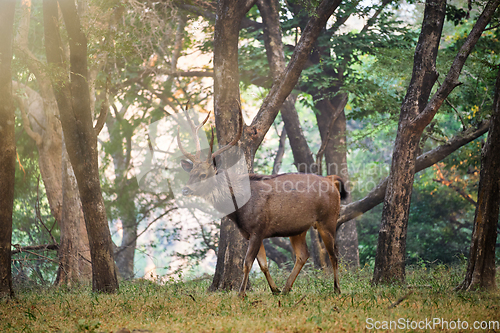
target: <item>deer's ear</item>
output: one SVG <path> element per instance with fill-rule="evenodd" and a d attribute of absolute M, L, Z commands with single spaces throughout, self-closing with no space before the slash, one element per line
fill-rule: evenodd
<path fill-rule="evenodd" d="M 185 160 L 181 160 L 181 165 L 183 169 L 187 172 L 191 172 L 192 168 L 193 168 L 193 163 L 191 161 Z"/>

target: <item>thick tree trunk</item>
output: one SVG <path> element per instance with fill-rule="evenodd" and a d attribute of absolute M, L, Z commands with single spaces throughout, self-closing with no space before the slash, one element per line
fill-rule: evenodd
<path fill-rule="evenodd" d="M 490 122 L 490 127 L 487 140 L 482 152 L 482 160 L 476 212 L 475 213 L 474 225 L 466 275 L 464 280 L 457 289 L 466 290 L 486 289 L 487 290 L 497 290 L 495 279 L 495 249 L 499 214 L 500 196 L 500 81 L 500 69 L 497 76 L 495 96 L 493 107 L 493 113 Z"/>
<path fill-rule="evenodd" d="M 217 2 L 217 11 L 214 34 L 214 108 L 218 142 L 221 147 L 230 142 L 238 130 L 239 118 L 238 105 L 240 101 L 238 63 L 238 46 L 239 28 L 241 20 L 249 8 L 246 1 L 233 1 L 227 0 Z M 215 275 L 209 290 L 230 290 L 238 288 L 243 278 L 243 264 L 247 246 L 247 242 L 241 234 L 234 223 L 226 217 L 221 220 L 220 235 Z M 253 156 L 246 154 L 247 163 L 251 171 Z M 227 161 L 222 161 L 223 167 Z"/>
<path fill-rule="evenodd" d="M 349 183 L 349 175 L 347 161 L 346 134 L 346 120 L 343 100 L 347 97 L 343 94 L 338 94 L 333 99 L 320 101 L 317 105 L 319 112 L 317 115 L 317 121 L 321 136 L 323 141 L 328 140 L 325 150 L 326 171 L 328 175 L 338 175 L 344 180 L 347 187 Z M 336 242 L 340 257 L 344 265 L 349 268 L 355 268 L 359 266 L 359 258 L 358 237 L 355 220 L 351 220 L 346 222 L 337 229 Z M 348 204 L 351 202 L 351 195 L 341 203 Z M 332 128 L 329 128 L 333 117 L 337 117 L 333 124 Z M 330 138 L 326 137 L 331 130 Z M 343 109 L 339 110 L 340 106 Z M 320 245 L 324 248 L 323 244 Z"/>
<path fill-rule="evenodd" d="M 39 154 L 39 166 L 51 212 L 61 230 L 60 239 L 61 245 L 58 252 L 60 265 L 55 283 L 59 285 L 67 283 L 72 284 L 77 281 L 84 282 L 90 279 L 91 271 L 89 247 L 85 224 L 81 207 L 76 181 L 64 181 L 75 176 L 68 159 L 67 168 L 63 167 L 64 157 L 68 158 L 63 143 L 61 124 L 59 120 L 59 112 L 51 81 L 44 65 L 31 53 L 28 43 L 28 34 L 31 17 L 31 1 L 23 1 L 21 20 L 16 38 L 17 52 L 22 54 L 21 59 L 25 60 L 29 69 L 35 74 L 39 88 L 39 93 L 20 83 L 14 81 L 13 88 L 28 99 L 19 98 L 24 128 L 26 132 L 36 143 Z M 63 220 L 71 225 L 63 226 Z M 63 198 L 69 193 L 71 199 Z"/>
<path fill-rule="evenodd" d="M 99 179 L 97 148 L 97 139 L 93 126 L 93 120 L 91 116 L 89 89 L 87 81 L 88 74 L 87 63 L 87 40 L 81 28 L 79 19 L 74 2 L 64 1 L 59 3 L 68 33 L 70 44 L 70 82 L 66 79 L 67 73 L 62 60 L 58 22 L 57 3 L 53 0 L 44 0 L 45 41 L 48 61 L 58 72 L 53 79 L 67 150 L 77 181 L 89 239 L 92 262 L 93 291 L 114 292 L 119 288 L 114 263 L 111 236 L 109 230 Z"/>
<path fill-rule="evenodd" d="M 44 97 L 25 85 L 13 81 L 14 90 L 21 92 L 28 99 L 18 98 L 22 116 L 24 129 L 35 142 L 39 153 L 39 167 L 45 187 L 47 197 L 51 211 L 61 231 L 60 238 L 60 246 L 58 252 L 60 265 L 55 283 L 58 285 L 89 281 L 91 276 L 91 271 L 89 245 L 76 181 L 71 167 L 67 156 L 62 137 L 62 131 L 58 116 L 57 104 L 55 98 L 50 89 L 43 89 Z M 46 74 L 40 74 L 39 67 L 32 65 L 40 85 L 52 85 Z M 70 223 L 66 227 L 64 223 Z"/>
<path fill-rule="evenodd" d="M 248 246 L 248 241 L 242 237 L 234 222 L 225 217 L 221 222 L 217 261 L 215 274 L 211 285 L 209 289 L 211 291 L 222 290 L 235 290 L 239 288 L 243 277 L 243 266 L 245 254 Z"/>
<path fill-rule="evenodd" d="M 435 61 L 445 13 L 445 1 L 427 1 L 421 32 L 415 53 L 413 73 L 409 88 L 401 109 L 400 119 L 390 174 L 386 191 L 376 258 L 373 282 L 377 283 L 394 281 L 405 282 L 405 263 L 406 233 L 409 207 L 413 181 L 415 172 L 416 158 L 421 133 L 432 120 L 446 98 L 459 83 L 458 78 L 466 60 L 498 7 L 500 0 L 490 0 L 485 7 L 465 41 L 460 48 L 443 83 L 428 102 L 428 97 L 438 74 L 435 69 Z"/>
<path fill-rule="evenodd" d="M 13 211 L 16 149 L 15 144 L 15 110 L 13 102 L 11 82 L 12 41 L 15 6 L 16 2 L 12 0 L 0 2 L 0 298 L 14 296 L 12 285 L 11 264 L 12 215 Z"/>
<path fill-rule="evenodd" d="M 393 152 L 391 170 L 385 196 L 381 225 L 379 235 L 373 283 L 390 282 L 405 282 L 406 239 L 409 209 L 415 171 L 415 165 L 422 129 L 415 126 L 414 120 L 426 106 L 431 90 L 437 78 L 435 64 L 444 20 L 446 0 L 427 0 L 424 15 L 421 32 L 415 53 L 413 75 L 404 101 L 401 110 L 398 130 Z"/>
<path fill-rule="evenodd" d="M 92 272 L 90 250 L 86 227 L 76 180 L 65 146 L 63 144 L 62 167 L 62 203 L 63 207 L 60 226 L 61 234 L 60 246 L 58 251 L 59 259 L 59 266 L 55 284 L 71 286 L 78 283 L 90 281 L 92 277 Z"/>

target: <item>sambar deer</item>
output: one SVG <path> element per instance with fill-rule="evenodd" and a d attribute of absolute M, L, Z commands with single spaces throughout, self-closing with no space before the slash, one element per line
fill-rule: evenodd
<path fill-rule="evenodd" d="M 233 212 L 227 215 L 237 226 L 242 234 L 249 242 L 243 267 L 244 275 L 239 292 L 239 297 L 244 297 L 251 268 L 256 257 L 259 265 L 266 278 L 273 293 L 281 293 L 269 273 L 263 239 L 273 237 L 289 237 L 296 257 L 295 264 L 282 292 L 289 293 L 296 278 L 309 256 L 306 241 L 306 234 L 311 226 L 318 230 L 328 252 L 333 267 L 335 292 L 340 293 L 337 257 L 335 246 L 336 227 L 340 209 L 340 200 L 348 196 L 341 178 L 336 176 L 323 177 L 313 174 L 304 174 L 292 173 L 269 176 L 250 174 L 249 187 L 240 186 L 238 181 L 233 177 L 229 177 L 226 170 L 217 168 L 214 158 L 237 144 L 242 135 L 243 121 L 240 106 L 239 125 L 238 133 L 229 144 L 212 153 L 214 137 L 213 130 L 208 155 L 204 160 L 200 158 L 201 152 L 198 131 L 208 121 L 208 116 L 199 126 L 195 126 L 186 111 L 184 111 L 193 134 L 196 146 L 196 154 L 190 154 L 183 148 L 178 133 L 177 138 L 179 149 L 189 160 L 182 160 L 181 164 L 184 170 L 189 172 L 189 180 L 182 190 L 183 196 L 195 196 L 202 197 L 220 211 L 225 213 L 228 204 L 234 205 Z M 246 193 L 238 193 L 243 190 L 250 191 L 249 200 L 239 207 L 235 198 Z"/>

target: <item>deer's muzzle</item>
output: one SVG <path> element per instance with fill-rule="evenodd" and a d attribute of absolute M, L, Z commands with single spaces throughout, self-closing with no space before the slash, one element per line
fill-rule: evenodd
<path fill-rule="evenodd" d="M 190 196 L 194 193 L 193 192 L 189 187 L 184 187 L 182 190 L 182 194 L 185 196 Z"/>

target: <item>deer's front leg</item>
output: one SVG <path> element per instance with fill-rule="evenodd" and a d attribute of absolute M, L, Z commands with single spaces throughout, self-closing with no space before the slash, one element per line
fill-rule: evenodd
<path fill-rule="evenodd" d="M 267 280 L 273 294 L 278 294 L 281 292 L 280 291 L 274 282 L 270 274 L 267 262 L 266 252 L 265 251 L 264 245 L 265 244 L 261 243 L 260 249 L 257 255 L 257 259 L 262 272 L 263 272 Z"/>
<path fill-rule="evenodd" d="M 243 270 L 244 271 L 244 275 L 242 283 L 240 287 L 239 296 L 244 299 L 245 293 L 248 282 L 249 274 L 252 267 L 254 261 L 260 249 L 262 242 L 262 238 L 252 234 L 249 240 L 249 244 L 245 258 Z"/>

